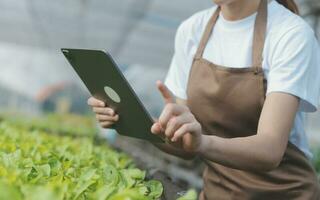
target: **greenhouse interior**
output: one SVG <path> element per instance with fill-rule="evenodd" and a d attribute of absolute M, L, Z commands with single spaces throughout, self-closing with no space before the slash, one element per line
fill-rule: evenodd
<path fill-rule="evenodd" d="M 61 48 L 102 50 L 110 53 L 146 109 L 154 118 L 158 118 L 165 104 L 156 86 L 156 81 L 165 79 L 174 53 L 175 35 L 180 24 L 195 13 L 214 6 L 213 0 L 177 0 L 171 1 L 151 0 L 0 0 L 0 143 L 0 200 L 67 200 L 71 199 L 128 200 L 174 200 L 196 200 L 203 186 L 202 175 L 205 165 L 200 159 L 186 160 L 164 153 L 147 141 L 121 135 L 114 129 L 101 127 L 87 102 L 91 94 L 61 52 Z M 310 147 L 313 153 L 312 163 L 320 178 L 320 111 L 305 114 L 305 127 Z M 302 17 L 314 30 L 317 38 L 320 38 L 320 0 L 296 0 Z"/>

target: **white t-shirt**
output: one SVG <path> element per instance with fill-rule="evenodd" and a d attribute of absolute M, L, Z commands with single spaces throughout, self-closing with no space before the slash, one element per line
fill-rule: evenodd
<path fill-rule="evenodd" d="M 284 92 L 292 94 L 300 98 L 300 104 L 290 136 L 290 141 L 295 145 L 310 158 L 312 157 L 305 132 L 304 125 L 305 112 L 316 112 L 319 101 L 320 91 L 320 48 L 313 31 L 302 18 L 294 14 L 274 0 L 268 4 L 268 15 L 267 36 L 263 54 L 263 68 L 265 76 L 268 82 L 266 96 L 271 92 Z M 203 57 L 208 60 L 219 65 L 234 67 L 247 67 L 252 65 L 252 46 L 254 22 L 256 17 L 257 12 L 243 19 L 235 21 L 229 21 L 223 18 L 221 12 L 218 20 L 204 52 Z M 187 83 L 192 62 L 205 28 L 210 18 L 218 6 L 214 6 L 211 8 L 197 13 L 186 20 L 179 26 L 175 40 L 175 51 L 172 62 L 165 80 L 165 84 L 172 92 L 176 96 L 183 99 L 187 98 L 186 91 Z"/>

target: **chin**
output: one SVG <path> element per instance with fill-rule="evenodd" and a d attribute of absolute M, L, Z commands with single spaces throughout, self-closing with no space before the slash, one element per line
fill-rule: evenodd
<path fill-rule="evenodd" d="M 235 1 L 236 0 L 213 0 L 214 3 L 220 6 L 223 5 L 228 4 Z"/>

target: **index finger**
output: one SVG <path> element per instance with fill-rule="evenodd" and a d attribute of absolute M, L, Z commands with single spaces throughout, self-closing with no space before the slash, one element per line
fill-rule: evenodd
<path fill-rule="evenodd" d="M 89 105 L 95 107 L 105 107 L 105 103 L 103 101 L 99 100 L 94 97 L 90 97 L 87 102 L 88 104 Z"/>
<path fill-rule="evenodd" d="M 166 104 L 170 103 L 174 103 L 174 99 L 170 91 L 161 81 L 157 81 L 157 86 L 160 92 L 161 93 L 164 100 Z"/>

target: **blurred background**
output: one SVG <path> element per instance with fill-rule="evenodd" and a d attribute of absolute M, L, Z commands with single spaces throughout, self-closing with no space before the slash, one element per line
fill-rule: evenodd
<path fill-rule="evenodd" d="M 29 115 L 39 115 L 49 112 L 86 114 L 91 112 L 86 102 L 89 95 L 83 84 L 66 61 L 60 51 L 61 47 L 100 49 L 108 51 L 112 54 L 136 92 L 152 115 L 157 117 L 162 108 L 163 104 L 155 85 L 155 81 L 159 79 L 163 80 L 167 72 L 173 53 L 175 31 L 180 23 L 195 12 L 211 7 L 213 3 L 209 0 L 84 0 L 0 0 L 0 112 L 23 112 Z M 116 148 L 129 152 L 143 163 L 146 168 L 160 168 L 174 179 L 182 180 L 195 187 L 200 187 L 202 183 L 198 172 L 194 169 L 201 171 L 201 167 L 194 163 L 187 163 L 162 154 L 150 146 L 150 151 L 141 150 L 142 143 L 137 141 L 128 142 L 127 138 L 121 139 L 111 130 L 101 130 L 101 134 L 108 138 Z M 314 29 L 318 36 L 320 33 L 320 0 L 299 0 L 301 14 Z M 307 130 L 312 146 L 318 146 L 320 139 L 320 112 L 306 115 Z"/>

